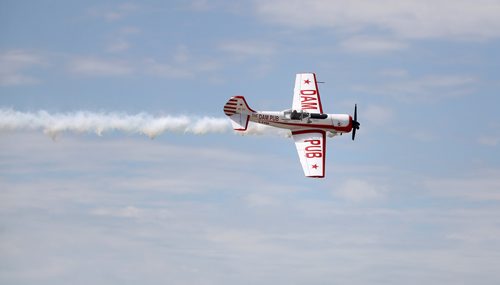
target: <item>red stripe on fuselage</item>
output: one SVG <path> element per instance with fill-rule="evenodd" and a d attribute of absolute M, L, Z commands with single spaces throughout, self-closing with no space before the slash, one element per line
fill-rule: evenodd
<path fill-rule="evenodd" d="M 293 123 L 277 122 L 273 122 L 271 123 L 293 126 L 303 127 L 319 129 L 329 129 L 341 132 L 350 132 L 352 128 L 351 123 L 347 126 L 343 127 L 338 127 L 330 125 L 309 124 L 299 124 Z"/>

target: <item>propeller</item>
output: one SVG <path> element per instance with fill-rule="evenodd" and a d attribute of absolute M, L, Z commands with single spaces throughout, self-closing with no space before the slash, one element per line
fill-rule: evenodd
<path fill-rule="evenodd" d="M 360 126 L 360 124 L 357 120 L 357 104 L 355 104 L 354 116 L 352 124 L 352 140 L 354 141 L 356 133 L 356 130 L 358 130 Z"/>

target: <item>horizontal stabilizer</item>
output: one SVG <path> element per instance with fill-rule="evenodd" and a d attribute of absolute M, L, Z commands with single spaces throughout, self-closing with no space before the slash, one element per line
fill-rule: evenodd
<path fill-rule="evenodd" d="M 236 114 L 229 116 L 233 129 L 237 131 L 246 131 L 248 126 L 249 118 L 250 117 L 249 115 L 241 114 Z"/>

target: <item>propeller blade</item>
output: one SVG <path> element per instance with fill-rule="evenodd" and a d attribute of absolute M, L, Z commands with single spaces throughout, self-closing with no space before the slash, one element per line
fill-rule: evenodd
<path fill-rule="evenodd" d="M 359 129 L 360 124 L 359 123 L 357 120 L 357 104 L 355 104 L 354 116 L 352 124 L 352 140 L 354 141 L 356 133 L 356 130 Z"/>

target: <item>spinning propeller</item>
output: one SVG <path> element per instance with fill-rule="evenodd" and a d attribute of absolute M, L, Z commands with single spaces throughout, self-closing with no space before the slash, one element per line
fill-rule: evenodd
<path fill-rule="evenodd" d="M 357 104 L 355 104 L 354 117 L 352 123 L 352 140 L 356 139 L 355 138 L 356 132 L 356 130 L 358 130 L 360 126 L 360 124 L 357 120 Z"/>

